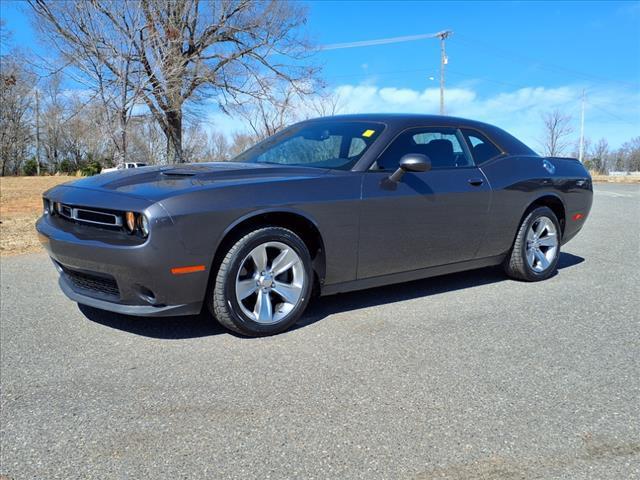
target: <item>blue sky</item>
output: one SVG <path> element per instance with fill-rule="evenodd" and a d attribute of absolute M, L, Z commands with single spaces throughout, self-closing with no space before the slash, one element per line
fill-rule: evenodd
<path fill-rule="evenodd" d="M 634 136 L 640 136 L 640 2 L 413 2 L 359 1 L 347 2 L 309 1 L 308 35 L 318 45 L 358 41 L 427 33 L 448 29 L 455 33 L 447 42 L 447 113 L 474 118 L 494 123 L 521 137 L 536 149 L 541 132 L 541 113 L 556 108 L 572 116 L 576 139 L 578 135 L 581 91 L 587 91 L 585 132 L 594 141 L 605 136 L 614 148 Z M 322 64 L 325 79 L 341 98 L 341 108 L 346 112 L 398 111 L 438 113 L 439 41 L 426 39 L 410 42 L 319 52 L 316 60 Z M 19 3 L 2 1 L 2 17 L 12 31 L 14 44 L 44 52 Z M 209 118 L 222 130 L 240 128 L 238 123 L 212 111 Z"/>

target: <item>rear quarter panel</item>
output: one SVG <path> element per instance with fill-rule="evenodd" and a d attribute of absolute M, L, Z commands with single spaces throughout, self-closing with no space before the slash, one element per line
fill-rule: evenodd
<path fill-rule="evenodd" d="M 590 210 L 592 199 L 591 180 L 588 173 L 579 162 L 570 159 L 546 158 L 555 168 L 555 172 L 551 173 L 542 165 L 546 157 L 531 156 L 508 156 L 496 158 L 480 166 L 493 190 L 490 219 L 487 237 L 479 252 L 480 257 L 499 255 L 507 252 L 511 247 L 523 216 L 531 204 L 543 197 L 549 196 L 557 198 L 564 206 L 566 221 L 564 229 L 563 242 L 567 241 L 579 231 Z M 584 217 L 578 225 L 571 221 L 571 216 L 577 212 L 583 213 Z"/>

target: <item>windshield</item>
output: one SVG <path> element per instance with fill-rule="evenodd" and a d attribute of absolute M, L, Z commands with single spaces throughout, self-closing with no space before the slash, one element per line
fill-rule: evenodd
<path fill-rule="evenodd" d="M 314 122 L 295 125 L 267 139 L 251 148 L 234 159 L 235 162 L 258 163 L 349 170 L 363 155 L 384 129 L 383 125 L 375 123 L 359 122 L 332 122 Z"/>

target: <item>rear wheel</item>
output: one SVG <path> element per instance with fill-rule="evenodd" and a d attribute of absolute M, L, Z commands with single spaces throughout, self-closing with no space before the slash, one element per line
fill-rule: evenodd
<path fill-rule="evenodd" d="M 254 336 L 270 335 L 284 331 L 294 324 L 303 313 L 308 303 L 313 279 L 310 256 L 305 244 L 297 235 L 290 230 L 278 227 L 268 227 L 251 232 L 240 239 L 229 249 L 218 270 L 209 305 L 211 311 L 222 325 L 243 335 Z"/>
<path fill-rule="evenodd" d="M 531 211 L 524 219 L 519 229 L 512 249 L 505 262 L 505 269 L 508 275 L 514 278 L 527 281 L 537 281 L 546 279 L 555 273 L 560 253 L 560 240 L 561 230 L 556 216 L 552 210 L 547 207 L 538 207 Z"/>

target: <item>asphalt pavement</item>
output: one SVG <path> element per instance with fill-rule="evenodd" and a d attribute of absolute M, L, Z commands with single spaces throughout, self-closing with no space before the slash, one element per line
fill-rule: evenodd
<path fill-rule="evenodd" d="M 208 478 L 269 479 L 616 479 L 640 478 L 640 185 L 596 185 L 594 208 L 581 234 L 564 247 L 558 274 L 547 281 L 531 284 L 506 279 L 499 269 L 487 269 L 319 299 L 295 330 L 271 338 L 247 339 L 232 335 L 205 317 L 141 319 L 81 308 L 65 298 L 58 288 L 55 269 L 44 254 L 1 258 L 0 389 L 0 473 L 14 479 Z"/>

